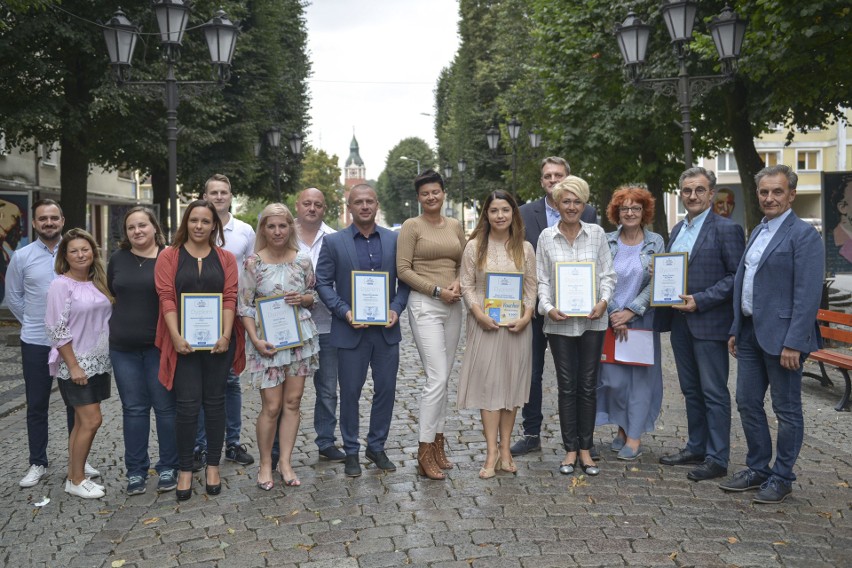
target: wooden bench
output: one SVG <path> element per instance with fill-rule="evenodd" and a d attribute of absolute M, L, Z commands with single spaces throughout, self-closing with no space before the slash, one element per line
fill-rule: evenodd
<path fill-rule="evenodd" d="M 849 402 L 852 389 L 849 372 L 852 368 L 852 355 L 835 350 L 831 350 L 824 346 L 824 348 L 810 354 L 809 359 L 819 364 L 821 375 L 817 375 L 813 373 L 803 373 L 806 375 L 818 379 L 823 386 L 833 386 L 832 380 L 828 377 L 825 365 L 831 365 L 840 370 L 845 381 L 845 390 L 839 402 L 834 408 L 838 411 L 844 411 Z M 831 327 L 830 324 L 837 324 L 852 329 L 852 314 L 820 309 L 817 316 L 820 327 L 822 338 L 847 345 L 852 344 L 852 330 L 836 327 Z"/>

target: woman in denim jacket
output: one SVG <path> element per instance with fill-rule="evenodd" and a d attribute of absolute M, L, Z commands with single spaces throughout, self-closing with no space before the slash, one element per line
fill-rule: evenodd
<path fill-rule="evenodd" d="M 645 228 L 654 217 L 654 198 L 646 189 L 632 186 L 624 186 L 615 191 L 607 209 L 609 221 L 619 225 L 617 230 L 606 235 L 613 258 L 613 266 L 617 274 L 617 282 L 611 303 L 608 308 L 610 326 L 618 341 L 627 339 L 630 329 L 653 330 L 654 310 L 649 307 L 651 288 L 650 264 L 651 255 L 664 252 L 664 242 L 661 236 Z M 613 363 L 600 365 L 598 384 L 596 425 L 618 424 L 618 432 L 611 445 L 612 451 L 618 452 L 618 459 L 635 461 L 643 452 L 640 442 L 642 432 L 654 431 L 654 423 L 660 412 L 662 400 L 662 379 L 659 332 L 653 336 L 654 364 L 650 366 L 636 366 Z"/>

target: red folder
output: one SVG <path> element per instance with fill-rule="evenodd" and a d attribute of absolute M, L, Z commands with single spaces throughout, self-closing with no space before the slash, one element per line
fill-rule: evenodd
<path fill-rule="evenodd" d="M 652 366 L 652 364 L 643 363 L 632 361 L 620 360 L 616 358 L 616 345 L 617 339 L 613 330 L 611 327 L 607 327 L 605 335 L 601 358 L 601 363 L 618 364 L 636 366 Z M 631 329 L 628 333 L 628 342 L 630 339 L 630 332 L 635 331 L 652 331 L 648 330 Z"/>

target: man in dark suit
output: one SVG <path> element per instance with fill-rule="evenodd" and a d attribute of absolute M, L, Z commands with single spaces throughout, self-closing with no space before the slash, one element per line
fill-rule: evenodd
<path fill-rule="evenodd" d="M 799 218 L 790 208 L 796 195 L 798 177 L 787 165 L 765 167 L 756 176 L 758 201 L 765 217 L 752 233 L 748 246 L 736 272 L 734 288 L 734 320 L 730 329 L 729 350 L 738 360 L 736 399 L 747 443 L 746 468 L 719 485 L 726 491 L 759 490 L 753 500 L 757 503 L 779 504 L 792 492 L 791 484 L 796 478 L 793 471 L 803 440 L 803 420 L 801 398 L 802 365 L 808 354 L 822 346 L 816 318 L 822 295 L 824 261 L 822 241 L 814 228 Z M 773 409 L 778 422 L 775 461 L 771 469 L 772 442 L 764 408 L 766 389 L 770 389 Z"/>
<path fill-rule="evenodd" d="M 543 316 L 539 315 L 536 310 L 532 323 L 532 372 L 529 402 L 523 406 L 522 415 L 523 436 L 510 448 L 513 456 L 523 455 L 529 452 L 541 450 L 540 432 L 543 419 L 542 410 L 542 385 L 545 351 L 547 347 L 547 339 L 543 331 Z M 520 211 L 525 227 L 525 238 L 535 249 L 541 232 L 559 221 L 560 216 L 551 198 L 552 188 L 570 174 L 570 167 L 566 160 L 560 157 L 548 157 L 541 161 L 541 186 L 545 193 L 543 197 L 520 207 Z M 597 212 L 593 206 L 586 204 L 581 216 L 581 221 L 588 223 L 597 223 Z"/>
<path fill-rule="evenodd" d="M 671 331 L 671 342 L 682 392 L 685 398 L 688 427 L 688 441 L 685 449 L 659 458 L 663 465 L 698 465 L 686 475 L 693 482 L 727 476 L 730 446 L 731 401 L 728 386 L 729 360 L 727 354 L 727 339 L 733 317 L 732 298 L 734 275 L 743 253 L 745 239 L 742 227 L 712 211 L 716 180 L 714 173 L 701 167 L 692 167 L 683 172 L 679 179 L 680 198 L 687 212 L 687 217 L 673 228 L 666 252 L 688 252 L 688 271 L 687 294 L 681 296 L 684 304 L 659 310 L 654 324 L 662 331 Z"/>
<path fill-rule="evenodd" d="M 330 342 L 338 351 L 338 369 L 340 392 L 340 428 L 346 454 L 344 472 L 349 478 L 362 475 L 359 460 L 359 403 L 368 368 L 372 369 L 374 389 L 365 457 L 382 470 L 395 471 L 396 467 L 387 457 L 385 450 L 395 399 L 396 380 L 399 366 L 399 346 L 401 335 L 398 318 L 407 304 L 409 286 L 397 280 L 396 269 L 397 233 L 375 225 L 375 219 L 378 208 L 378 200 L 374 189 L 365 183 L 350 189 L 348 204 L 354 222 L 347 228 L 326 236 L 318 260 L 316 272 L 318 294 L 332 314 Z M 353 324 L 352 297 L 352 274 L 354 270 L 387 272 L 389 280 L 389 324 L 382 326 Z"/>

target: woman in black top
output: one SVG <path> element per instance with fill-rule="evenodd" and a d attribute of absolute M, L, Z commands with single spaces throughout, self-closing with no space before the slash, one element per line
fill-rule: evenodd
<path fill-rule="evenodd" d="M 158 381 L 160 354 L 155 342 L 159 301 L 154 282 L 154 269 L 157 257 L 165 244 L 165 238 L 153 213 L 145 207 L 137 206 L 127 212 L 123 220 L 124 234 L 118 250 L 110 259 L 107 272 L 107 282 L 115 301 L 110 323 L 110 354 L 117 386 L 122 403 L 125 452 L 124 456 L 128 480 L 127 495 L 144 494 L 150 462 L 148 451 L 151 409 L 154 409 L 159 450 L 159 460 L 155 467 L 159 475 L 158 492 L 170 491 L 176 487 L 177 449 L 175 430 L 175 396 Z"/>

